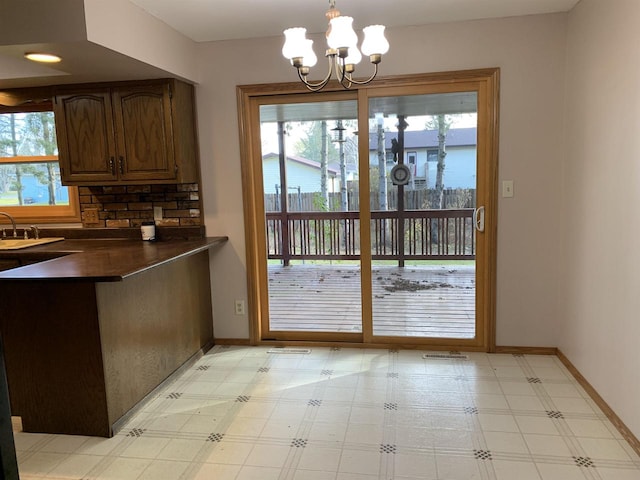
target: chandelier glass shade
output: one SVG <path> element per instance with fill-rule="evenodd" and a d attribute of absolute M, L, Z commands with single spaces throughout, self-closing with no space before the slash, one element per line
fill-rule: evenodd
<path fill-rule="evenodd" d="M 354 85 L 362 85 L 371 82 L 377 74 L 378 65 L 389 48 L 389 44 L 384 35 L 385 25 L 372 25 L 363 29 L 364 38 L 361 46 L 358 50 L 358 37 L 353 28 L 353 18 L 348 16 L 342 16 L 335 6 L 335 0 L 330 0 L 330 7 L 326 14 L 329 21 L 329 27 L 326 35 L 328 47 L 325 52 L 325 56 L 328 60 L 328 71 L 323 80 L 314 83 L 308 80 L 310 69 L 317 64 L 317 57 L 313 50 L 313 40 L 306 38 L 306 28 L 298 27 L 290 28 L 284 31 L 285 41 L 282 51 L 283 56 L 289 60 L 292 66 L 296 68 L 299 78 L 310 91 L 319 91 L 327 85 L 334 72 L 339 83 L 347 90 Z M 373 64 L 374 70 L 371 76 L 364 80 L 356 80 L 353 76 L 356 66 L 361 60 L 363 54 L 369 57 L 369 61 Z"/>

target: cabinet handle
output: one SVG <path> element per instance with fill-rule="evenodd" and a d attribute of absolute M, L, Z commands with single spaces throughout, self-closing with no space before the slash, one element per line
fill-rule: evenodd
<path fill-rule="evenodd" d="M 112 155 L 109 160 L 109 167 L 112 175 L 115 175 L 116 172 L 115 171 L 114 157 Z"/>
<path fill-rule="evenodd" d="M 124 158 L 125 157 L 121 156 L 119 158 L 119 168 L 121 176 L 123 173 L 124 175 Z"/>

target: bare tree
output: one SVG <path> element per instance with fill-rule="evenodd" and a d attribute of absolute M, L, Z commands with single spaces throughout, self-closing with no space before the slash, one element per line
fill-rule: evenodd
<path fill-rule="evenodd" d="M 438 210 L 444 208 L 443 202 L 444 196 L 444 178 L 446 151 L 446 136 L 453 122 L 453 118 L 449 115 L 439 114 L 434 116 L 427 122 L 426 127 L 430 129 L 438 131 L 438 155 L 435 188 L 430 207 Z"/>
<path fill-rule="evenodd" d="M 320 180 L 321 186 L 321 196 L 324 203 L 324 209 L 328 210 L 329 206 L 328 183 L 328 157 L 327 144 L 328 140 L 327 131 L 327 121 L 321 121 L 321 157 L 320 164 L 321 176 Z"/>

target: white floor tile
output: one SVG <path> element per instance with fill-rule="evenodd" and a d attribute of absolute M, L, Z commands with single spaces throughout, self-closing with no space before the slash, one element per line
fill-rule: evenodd
<path fill-rule="evenodd" d="M 542 480 L 584 480 L 588 478 L 583 471 L 584 469 L 576 465 L 552 464 L 538 463 L 536 464 Z"/>
<path fill-rule="evenodd" d="M 576 437 L 584 437 L 607 438 L 611 439 L 614 438 L 609 429 L 602 420 L 594 419 L 583 419 L 569 418 L 565 420 L 571 431 Z"/>
<path fill-rule="evenodd" d="M 171 439 L 159 452 L 156 458 L 164 460 L 183 461 L 193 461 L 200 452 L 208 448 L 213 448 L 210 443 L 208 444 L 203 440 L 179 439 Z"/>
<path fill-rule="evenodd" d="M 544 405 L 539 398 L 533 396 L 519 395 L 505 395 L 510 409 L 517 411 L 545 412 L 547 409 Z"/>
<path fill-rule="evenodd" d="M 152 461 L 147 459 L 121 458 L 116 458 L 102 471 L 100 472 L 99 477 L 102 480 L 135 480 L 151 465 Z"/>
<path fill-rule="evenodd" d="M 82 445 L 88 441 L 90 437 L 70 435 L 57 435 L 52 437 L 50 441 L 49 441 L 40 448 L 40 452 L 63 453 L 71 453 L 77 451 Z"/>
<path fill-rule="evenodd" d="M 352 450 L 343 449 L 339 467 L 339 474 L 352 474 L 375 475 L 377 476 L 380 470 L 381 455 L 378 451 Z"/>
<path fill-rule="evenodd" d="M 554 356 L 468 354 L 468 361 L 422 360 L 422 351 L 312 348 L 310 355 L 267 354 L 268 347 L 216 347 L 148 404 L 112 439 L 16 432 L 15 440 L 22 480 L 178 480 L 390 480 L 608 480 L 640 479 L 640 458 Z M 17 418 L 13 429 L 21 429 Z"/>
<path fill-rule="evenodd" d="M 382 425 L 372 425 L 348 424 L 345 441 L 346 443 L 361 444 L 369 444 L 378 445 L 382 443 L 384 430 Z"/>
<path fill-rule="evenodd" d="M 309 440 L 316 441 L 321 441 L 331 443 L 340 442 L 341 445 L 345 438 L 347 428 L 347 424 L 342 422 L 337 423 L 319 422 L 314 422 L 309 430 L 308 435 Z"/>
<path fill-rule="evenodd" d="M 331 448 L 316 447 L 312 448 L 306 448 L 302 454 L 297 465 L 298 469 L 309 471 L 317 471 L 332 472 L 335 477 L 335 472 L 337 472 L 342 452 L 342 448 Z"/>
<path fill-rule="evenodd" d="M 119 453 L 119 456 L 127 458 L 139 458 L 152 459 L 156 458 L 162 449 L 172 440 L 169 438 L 143 436 L 132 440 L 131 440 L 127 447 Z"/>
<path fill-rule="evenodd" d="M 564 438 L 560 436 L 546 435 L 524 434 L 525 441 L 532 455 L 545 456 L 550 456 L 568 458 L 572 458 L 572 452 Z"/>
<path fill-rule="evenodd" d="M 278 468 L 270 468 L 250 466 L 246 466 L 241 468 L 238 474 L 235 478 L 235 480 L 278 480 L 280 476 L 281 470 Z M 205 479 L 204 476 L 202 480 L 209 480 L 214 478 L 217 480 L 220 478 L 216 476 L 212 476 Z"/>
<path fill-rule="evenodd" d="M 477 417 L 483 431 L 507 432 L 516 433 L 520 431 L 514 416 L 511 414 L 501 414 L 479 413 Z"/>
<path fill-rule="evenodd" d="M 522 435 L 518 433 L 494 432 L 484 432 L 484 437 L 489 451 L 497 453 L 506 453 L 527 454 L 528 452 L 527 446 Z"/>
<path fill-rule="evenodd" d="M 422 452 L 418 453 L 413 452 L 405 454 L 400 453 L 393 456 L 394 466 L 394 478 L 402 477 L 423 478 L 429 479 L 437 477 L 436 459 L 435 454 Z"/>
<path fill-rule="evenodd" d="M 175 480 L 180 478 L 180 477 L 190 466 L 190 462 L 181 462 L 158 460 L 159 461 L 152 462 L 143 472 L 137 480 Z"/>
<path fill-rule="evenodd" d="M 584 450 L 587 456 L 595 461 L 599 459 L 610 460 L 624 460 L 629 461 L 630 457 L 617 440 L 613 439 L 591 438 L 578 438 L 578 441 Z"/>
<path fill-rule="evenodd" d="M 477 460 L 471 457 L 454 455 L 455 454 L 440 454 L 436 453 L 436 464 L 438 479 L 457 480 L 480 480 L 483 478 L 480 471 Z M 519 477 L 513 477 L 513 479 L 519 479 Z"/>
<path fill-rule="evenodd" d="M 29 475 L 38 475 L 43 476 L 47 474 L 69 457 L 69 454 L 40 452 L 35 452 L 28 456 L 19 466 L 20 472 Z"/>
<path fill-rule="evenodd" d="M 542 480 L 535 465 L 528 462 L 509 461 L 501 460 L 493 460 L 491 463 L 497 480 Z"/>
<path fill-rule="evenodd" d="M 234 480 L 238 478 L 237 476 L 241 469 L 241 466 L 237 465 L 209 464 L 203 464 L 195 468 L 195 474 L 192 478 L 195 480 Z"/>
<path fill-rule="evenodd" d="M 261 467 L 270 467 L 279 468 L 283 467 L 289 455 L 292 454 L 292 449 L 290 446 L 278 445 L 255 445 L 245 461 L 245 465 Z"/>
<path fill-rule="evenodd" d="M 536 416 L 526 416 L 516 415 L 515 418 L 519 428 L 522 433 L 535 434 L 558 435 L 560 434 L 554 422 L 551 418 Z"/>

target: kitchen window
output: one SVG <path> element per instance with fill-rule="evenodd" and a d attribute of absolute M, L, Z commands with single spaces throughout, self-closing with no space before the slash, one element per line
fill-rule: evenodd
<path fill-rule="evenodd" d="M 55 129 L 54 114 L 51 108 L 39 106 L 31 109 L 23 107 L 14 109 L 2 108 L 0 112 L 0 210 L 9 213 L 19 222 L 56 223 L 75 222 L 80 221 L 79 205 L 77 188 L 63 186 L 61 182 Z"/>

